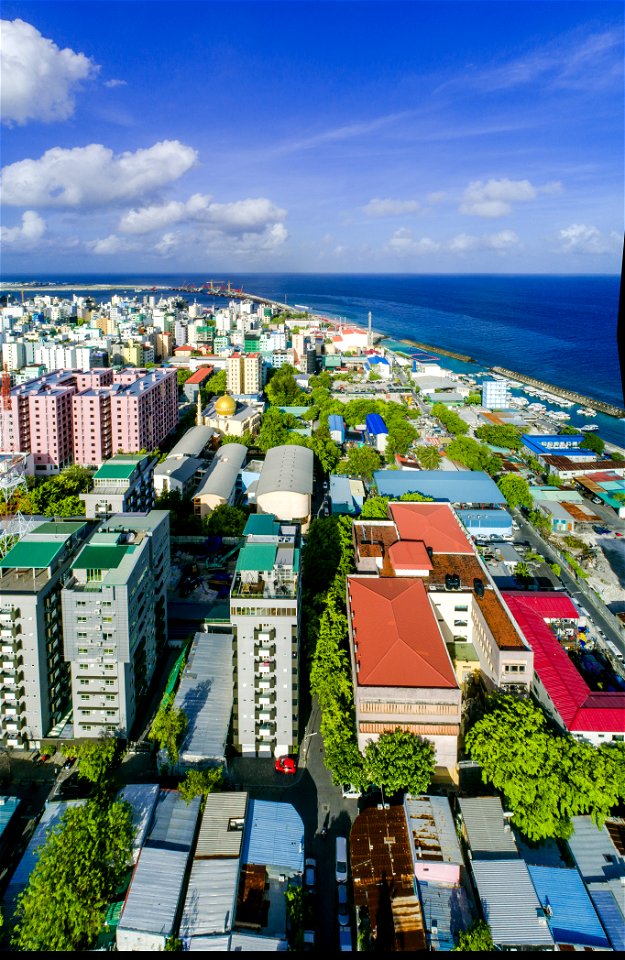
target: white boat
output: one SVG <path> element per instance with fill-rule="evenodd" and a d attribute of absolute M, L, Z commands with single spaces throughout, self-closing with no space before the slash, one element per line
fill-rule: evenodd
<path fill-rule="evenodd" d="M 596 410 L 589 408 L 581 408 L 576 411 L 578 415 L 591 417 L 596 416 Z"/>
<path fill-rule="evenodd" d="M 551 411 L 549 415 L 550 415 L 552 419 L 562 421 L 569 420 L 571 415 L 563 411 Z"/>
<path fill-rule="evenodd" d="M 581 432 L 593 431 L 597 431 L 599 430 L 599 426 L 595 424 L 587 424 L 589 425 L 584 425 L 579 428 Z"/>

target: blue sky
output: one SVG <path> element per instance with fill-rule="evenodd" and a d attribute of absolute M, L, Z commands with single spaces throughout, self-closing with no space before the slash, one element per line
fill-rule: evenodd
<path fill-rule="evenodd" d="M 133 0 L 23 3 L 4 0 L 2 8 L 2 237 L 4 278 L 19 273 L 281 271 L 324 272 L 500 272 L 615 273 L 620 269 L 623 223 L 623 21 L 621 2 L 417 2 L 264 2 L 137 2 Z"/>

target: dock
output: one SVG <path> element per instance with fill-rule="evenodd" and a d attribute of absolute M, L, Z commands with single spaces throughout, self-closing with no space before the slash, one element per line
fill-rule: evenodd
<path fill-rule="evenodd" d="M 414 347 L 440 355 L 448 357 L 465 362 L 476 362 L 471 356 L 465 355 L 452 351 L 425 343 L 412 340 L 402 340 L 401 343 L 405 343 L 410 346 Z"/>
<path fill-rule="evenodd" d="M 545 391 L 559 397 L 570 400 L 583 406 L 591 408 L 613 417 L 621 419 L 625 418 L 625 409 L 567 389 L 556 386 L 525 375 L 521 373 L 497 366 L 491 368 L 493 372 L 518 381 Z"/>

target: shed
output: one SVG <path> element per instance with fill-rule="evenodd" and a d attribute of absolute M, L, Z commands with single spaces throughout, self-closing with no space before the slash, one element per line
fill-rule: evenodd
<path fill-rule="evenodd" d="M 332 440 L 339 444 L 343 444 L 345 440 L 345 422 L 342 416 L 335 414 L 330 414 L 328 418 L 328 426 L 330 434 Z"/>
<path fill-rule="evenodd" d="M 601 949 L 609 949 L 609 943 L 582 879 L 576 869 L 529 865 L 528 869 L 540 903 L 547 915 L 548 924 L 555 942 L 559 945 L 568 945 Z"/>
<path fill-rule="evenodd" d="M 488 859 L 501 860 L 505 858 L 518 859 L 519 855 L 510 824 L 504 817 L 504 811 L 499 797 L 479 797 L 475 798 L 460 798 L 458 802 L 462 817 L 464 833 L 468 843 L 473 861 Z"/>
<path fill-rule="evenodd" d="M 482 860 L 473 860 L 472 869 L 484 916 L 490 927 L 495 948 L 553 947 L 554 943 L 545 915 L 537 896 L 525 862 L 518 858 L 501 860 L 494 859 Z"/>
<path fill-rule="evenodd" d="M 456 945 L 459 932 L 469 929 L 473 918 L 466 890 L 461 886 L 436 885 L 419 879 L 418 889 L 428 948 L 434 951 L 452 951 Z"/>
<path fill-rule="evenodd" d="M 302 819 L 291 804 L 273 801 L 250 800 L 249 805 L 241 859 L 243 863 L 267 866 L 269 875 L 278 873 L 287 876 L 302 875 L 304 867 L 304 828 Z"/>
<path fill-rule="evenodd" d="M 187 850 L 149 847 L 143 847 L 129 888 L 122 915 L 117 928 L 116 938 L 117 950 L 162 951 L 168 938 L 172 935 L 182 892 L 189 854 Z"/>
<path fill-rule="evenodd" d="M 133 839 L 133 860 L 136 864 L 140 852 L 151 824 L 160 789 L 159 784 L 127 784 L 118 795 L 118 799 L 129 803 L 132 811 Z"/>
<path fill-rule="evenodd" d="M 219 766 L 225 764 L 225 751 L 233 704 L 233 638 L 231 633 L 211 633 L 199 632 L 195 634 L 174 702 L 175 706 L 183 709 L 188 718 L 188 726 L 179 752 L 178 773 L 193 767 Z"/>
<path fill-rule="evenodd" d="M 625 877 L 625 859 L 618 851 L 605 825 L 601 829 L 596 825 L 590 816 L 574 816 L 571 821 L 575 830 L 567 842 L 577 868 L 586 884 L 612 880 L 610 879 Z"/>
<path fill-rule="evenodd" d="M 365 490 L 362 480 L 344 476 L 330 475 L 330 495 L 332 515 L 356 515 L 360 513 L 365 499 Z"/>
<path fill-rule="evenodd" d="M 211 794 L 206 797 L 204 811 L 201 822 L 194 857 L 195 859 L 236 858 L 240 856 L 249 795 L 245 792 L 225 792 Z"/>
<path fill-rule="evenodd" d="M 456 884 L 460 882 L 460 868 L 464 863 L 457 837 L 451 809 L 447 797 L 421 795 L 414 797 L 406 795 L 404 799 L 404 809 L 412 858 L 417 879 L 434 883 L 438 882 Z"/>
<path fill-rule="evenodd" d="M 588 889 L 595 908 L 612 947 L 616 951 L 625 951 L 625 906 L 623 894 L 623 887 L 619 879 L 606 882 L 588 884 Z"/>
<path fill-rule="evenodd" d="M 226 933 L 230 931 L 234 922 L 239 878 L 240 860 L 231 858 L 195 859 L 191 871 L 180 926 L 180 937 L 184 938 L 202 935 Z"/>
<path fill-rule="evenodd" d="M 172 851 L 180 851 L 189 852 L 194 840 L 200 805 L 200 798 L 196 797 L 188 805 L 177 791 L 169 790 L 161 790 L 156 804 L 153 825 L 145 846 Z"/>
<path fill-rule="evenodd" d="M 488 535 L 510 536 L 512 532 L 512 516 L 504 509 L 494 509 L 472 510 L 460 509 L 456 512 L 460 520 L 471 536 L 478 537 Z"/>

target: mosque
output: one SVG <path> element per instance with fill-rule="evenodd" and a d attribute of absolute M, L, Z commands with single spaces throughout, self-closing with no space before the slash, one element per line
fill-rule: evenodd
<path fill-rule="evenodd" d="M 226 394 L 214 400 L 202 411 L 200 396 L 198 400 L 197 425 L 202 425 L 210 427 L 222 435 L 241 437 L 248 431 L 253 435 L 259 430 L 262 419 L 262 408 L 237 402 L 230 394 Z"/>

